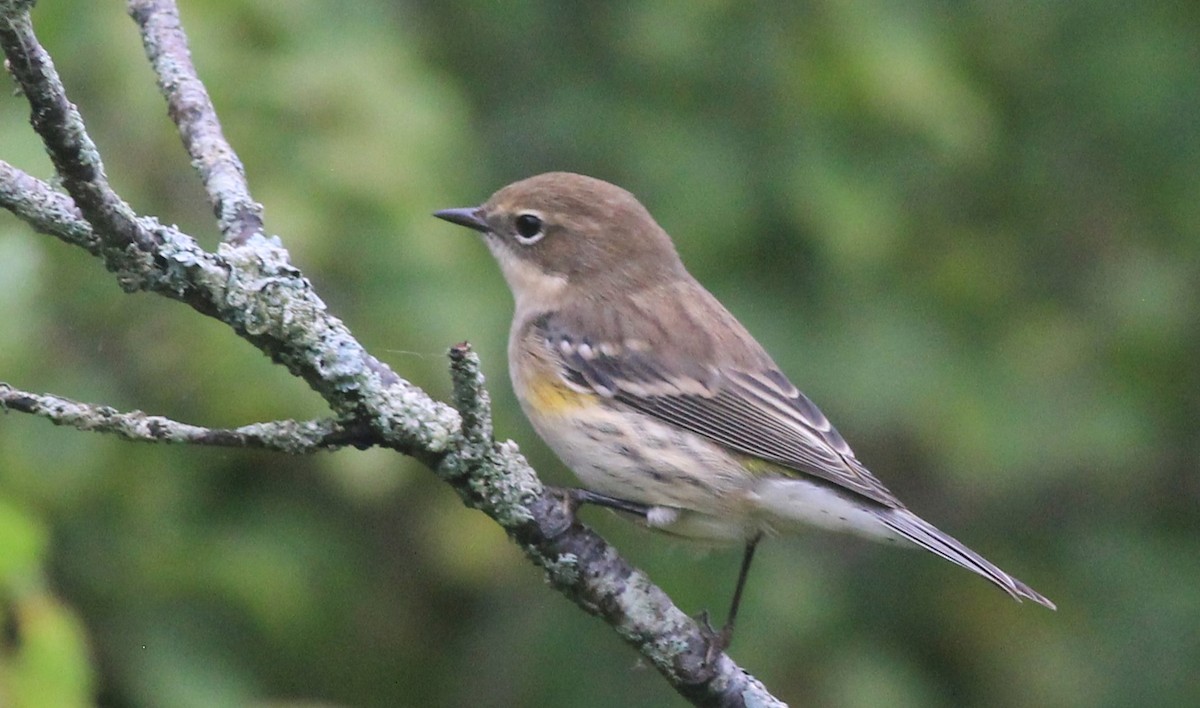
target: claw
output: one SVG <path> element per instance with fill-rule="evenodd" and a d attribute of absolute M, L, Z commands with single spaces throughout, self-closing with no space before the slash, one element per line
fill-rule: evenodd
<path fill-rule="evenodd" d="M 705 642 L 706 648 L 704 661 L 706 665 L 712 665 L 731 643 L 732 635 L 732 626 L 727 623 L 719 631 L 712 626 L 708 610 L 703 610 L 696 617 L 701 635 Z"/>

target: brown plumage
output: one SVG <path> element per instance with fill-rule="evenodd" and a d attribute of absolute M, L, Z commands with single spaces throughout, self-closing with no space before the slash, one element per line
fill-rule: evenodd
<path fill-rule="evenodd" d="M 599 180 L 568 173 L 547 173 L 506 186 L 479 208 L 441 211 L 437 216 L 480 231 L 513 290 L 516 306 L 509 347 L 510 370 L 518 397 L 538 433 L 593 492 L 645 506 L 647 524 L 675 534 L 747 542 L 747 561 L 760 535 L 787 531 L 807 523 L 888 540 L 906 540 L 983 576 L 1012 595 L 1054 608 L 1052 602 L 908 510 L 863 464 L 818 408 L 789 381 L 749 332 L 686 271 L 668 235 L 629 192 Z"/>

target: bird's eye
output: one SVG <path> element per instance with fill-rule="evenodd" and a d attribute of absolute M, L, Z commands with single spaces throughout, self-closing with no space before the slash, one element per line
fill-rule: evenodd
<path fill-rule="evenodd" d="M 515 224 L 517 240 L 524 245 L 530 245 L 538 241 L 544 236 L 542 219 L 534 213 L 522 213 L 516 217 Z"/>

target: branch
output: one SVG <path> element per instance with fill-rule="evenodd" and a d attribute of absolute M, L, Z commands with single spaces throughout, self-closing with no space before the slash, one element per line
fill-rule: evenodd
<path fill-rule="evenodd" d="M 259 233 L 245 210 L 250 201 L 234 157 L 198 166 L 231 239 L 214 254 L 202 250 L 190 236 L 135 213 L 108 187 L 99 158 L 79 116 L 67 98 L 48 55 L 37 42 L 28 18 L 29 0 L 0 0 L 0 43 L 33 110 L 33 122 L 78 210 L 48 186 L 15 169 L 0 169 L 0 201 L 39 230 L 85 248 L 103 258 L 125 290 L 147 290 L 178 300 L 222 322 L 307 383 L 329 403 L 338 425 L 355 432 L 354 444 L 379 444 L 420 459 L 456 489 L 465 502 L 491 516 L 545 573 L 551 584 L 587 612 L 603 618 L 687 699 L 701 706 L 784 705 L 723 653 L 705 662 L 709 643 L 697 623 L 673 605 L 669 597 L 590 529 L 576 522 L 573 505 L 564 493 L 544 487 L 512 442 L 493 441 L 489 404 L 477 358 L 463 345 L 451 353 L 457 410 L 434 400 L 369 354 L 341 321 L 331 315 L 277 239 Z M 166 69 L 174 67 L 185 80 L 198 82 L 189 64 L 178 61 L 187 46 L 172 2 L 131 0 L 131 12 L 142 27 L 147 49 L 189 151 L 203 155 L 225 143 L 206 118 L 199 123 L 175 106 L 189 105 Z M 92 429 L 140 431 L 150 420 L 185 437 L 192 428 L 173 421 L 93 407 L 49 417 L 58 422 L 87 419 Z M 67 409 L 81 405 L 55 397 L 13 393 L 12 410 Z M 276 430 L 238 428 L 235 432 L 268 441 Z M 232 169 L 238 185 L 226 192 Z M 205 98 L 202 113 L 212 112 Z"/>
<path fill-rule="evenodd" d="M 41 136 L 64 186 L 89 222 L 100 231 L 105 232 L 119 246 L 136 245 L 144 250 L 152 245 L 152 238 L 138 225 L 133 211 L 109 186 L 98 151 L 88 135 L 78 110 L 67 98 L 61 81 L 48 54 L 35 38 L 29 14 L 33 0 L 4 0 L 0 5 L 0 40 L 7 58 L 8 67 L 31 106 L 31 123 L 35 131 Z"/>
<path fill-rule="evenodd" d="M 100 242 L 69 196 L 55 190 L 47 183 L 26 173 L 4 161 L 0 160 L 0 205 L 22 219 L 37 231 L 54 236 L 69 244 L 80 246 L 93 255 L 99 255 L 101 248 Z"/>
<path fill-rule="evenodd" d="M 227 242 L 237 245 L 244 244 L 252 235 L 263 232 L 262 205 L 254 201 L 250 195 L 243 165 L 224 136 L 212 102 L 192 63 L 187 40 L 174 2 L 163 0 L 130 0 L 128 11 L 139 26 L 145 50 L 157 76 L 160 89 L 167 101 L 169 115 L 178 127 L 184 145 L 192 159 L 192 164 L 200 175 L 218 219 L 218 225 Z"/>
<path fill-rule="evenodd" d="M 0 381 L 0 411 L 18 411 L 46 418 L 56 425 L 72 426 L 82 431 L 110 433 L 129 441 L 161 443 L 183 443 L 208 446 L 266 449 L 293 454 L 305 454 L 323 450 L 332 450 L 355 442 L 357 433 L 331 419 L 304 421 L 285 420 L 252 424 L 233 429 L 207 428 L 179 422 L 160 416 L 148 415 L 141 411 L 120 412 L 107 406 L 77 402 L 63 397 L 22 391 Z"/>
<path fill-rule="evenodd" d="M 575 506 L 566 491 L 544 487 L 510 440 L 496 445 L 492 439 L 490 406 L 477 357 L 464 342 L 450 350 L 455 399 L 463 418 L 463 442 L 457 455 L 449 456 L 437 473 L 453 485 L 467 504 L 480 509 L 499 522 L 530 559 L 545 570 L 548 582 L 588 613 L 600 617 L 651 663 L 681 695 L 698 706 L 784 706 L 764 686 L 722 653 L 711 662 L 705 662 L 709 644 L 696 620 L 682 612 L 645 574 L 620 557 L 614 548 L 575 518 Z"/>

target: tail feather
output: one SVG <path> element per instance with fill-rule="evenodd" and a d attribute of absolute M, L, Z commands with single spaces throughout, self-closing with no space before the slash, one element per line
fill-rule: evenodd
<path fill-rule="evenodd" d="M 1022 582 L 1011 576 L 964 545 L 906 509 L 890 509 L 877 513 L 880 521 L 901 536 L 921 547 L 945 559 L 980 575 L 995 584 L 1017 600 L 1028 599 L 1051 609 L 1057 609 L 1054 603 Z"/>

